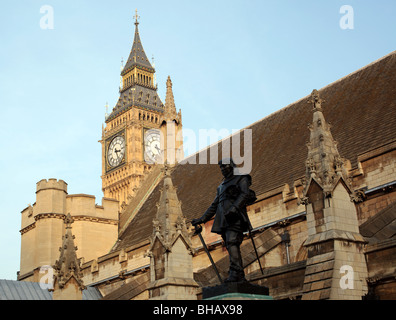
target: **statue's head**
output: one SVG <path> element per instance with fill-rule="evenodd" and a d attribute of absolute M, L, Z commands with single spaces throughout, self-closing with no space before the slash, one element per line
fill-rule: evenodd
<path fill-rule="evenodd" d="M 223 176 L 227 178 L 228 177 L 229 177 L 234 174 L 233 173 L 234 169 L 236 166 L 232 158 L 227 158 L 220 160 L 218 163 Z"/>

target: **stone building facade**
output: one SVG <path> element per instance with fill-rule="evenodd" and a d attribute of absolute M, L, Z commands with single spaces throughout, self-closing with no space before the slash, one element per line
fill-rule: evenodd
<path fill-rule="evenodd" d="M 396 299 L 396 60 L 396 51 L 386 56 L 254 123 L 246 128 L 252 130 L 252 186 L 257 196 L 256 202 L 247 208 L 264 275 L 260 271 L 251 243 L 245 240 L 241 247 L 246 276 L 250 282 L 267 286 L 273 299 Z M 217 278 L 198 238 L 194 234 L 189 222 L 203 213 L 213 200 L 221 175 L 217 165 L 199 164 L 198 158 L 206 149 L 179 161 L 164 165 L 164 159 L 169 159 L 168 153 L 175 155 L 172 159 L 182 159 L 182 144 L 176 137 L 182 131 L 181 112 L 176 110 L 170 77 L 167 82 L 165 105 L 161 104 L 158 96 L 155 106 L 154 69 L 145 57 L 136 22 L 135 41 L 129 58 L 122 73 L 124 89 L 120 89 L 120 99 L 108 118 L 102 133 L 103 189 L 105 196 L 100 207 L 89 195 L 68 195 L 66 183 L 61 180 L 42 180 L 37 184 L 36 203 L 22 211 L 22 240 L 20 280 L 39 281 L 41 276 L 37 271 L 43 265 L 53 265 L 59 257 L 59 247 L 66 231 L 63 222 L 69 212 L 74 220 L 73 230 L 84 286 L 98 288 L 105 299 L 201 299 L 202 287 L 217 284 Z M 228 270 L 227 252 L 220 237 L 210 232 L 212 220 L 204 225 L 202 234 L 221 274 Z M 145 147 L 157 149 L 155 141 L 145 145 L 145 132 L 151 129 L 161 130 L 163 139 L 159 141 L 160 157 L 145 161 Z M 120 135 L 126 143 L 117 144 L 110 150 L 111 142 Z M 223 139 L 215 145 L 221 158 Z M 169 132 L 167 124 L 172 124 L 176 129 Z"/>
<path fill-rule="evenodd" d="M 21 212 L 21 260 L 18 280 L 38 281 L 41 267 L 54 265 L 55 260 L 59 258 L 59 248 L 62 244 L 62 237 L 65 233 L 64 220 L 69 212 L 75 219 L 73 233 L 77 237 L 76 244 L 80 248 L 79 253 L 81 258 L 90 260 L 107 253 L 111 248 L 118 236 L 118 201 L 107 198 L 102 198 L 102 205 L 96 205 L 94 196 L 83 194 L 68 195 L 67 190 L 67 185 L 63 180 L 49 179 L 43 179 L 37 183 L 35 204 L 30 205 Z"/>

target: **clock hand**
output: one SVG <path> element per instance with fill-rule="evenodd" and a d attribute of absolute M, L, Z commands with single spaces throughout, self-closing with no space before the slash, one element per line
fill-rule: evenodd
<path fill-rule="evenodd" d="M 120 159 L 122 158 L 121 149 L 119 150 L 115 150 L 117 158 Z M 120 152 L 118 155 L 117 152 Z"/>

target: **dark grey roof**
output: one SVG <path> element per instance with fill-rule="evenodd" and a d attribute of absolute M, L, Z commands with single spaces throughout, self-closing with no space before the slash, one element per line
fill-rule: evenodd
<path fill-rule="evenodd" d="M 136 27 L 135 30 L 135 34 L 132 48 L 130 52 L 130 54 L 123 70 L 121 73 L 123 75 L 135 66 L 137 66 L 143 69 L 148 71 L 155 72 L 155 71 L 148 59 L 143 48 L 140 38 L 139 33 L 138 27 L 138 23 L 135 23 Z"/>
<path fill-rule="evenodd" d="M 0 300 L 52 300 L 52 293 L 47 290 L 40 287 L 40 283 L 34 282 L 23 281 L 7 280 L 0 279 Z M 87 287 L 87 289 L 83 291 L 83 300 L 98 300 L 102 298 L 102 296 L 99 291 L 99 290 L 93 287 Z"/>
<path fill-rule="evenodd" d="M 134 106 L 136 106 L 147 110 L 151 110 L 163 113 L 164 111 L 164 106 L 156 90 L 139 85 L 135 84 L 130 88 L 122 92 L 121 93 L 117 103 L 113 109 L 110 115 L 106 119 L 107 123 L 118 115 L 128 110 Z"/>

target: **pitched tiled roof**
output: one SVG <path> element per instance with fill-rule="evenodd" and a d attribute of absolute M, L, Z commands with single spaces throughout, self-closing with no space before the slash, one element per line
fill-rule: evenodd
<path fill-rule="evenodd" d="M 396 51 L 319 90 L 320 96 L 326 101 L 322 105 L 326 121 L 332 125 L 331 131 L 334 138 L 338 143 L 338 149 L 341 156 L 350 160 L 353 167 L 357 167 L 357 156 L 396 139 Z M 309 95 L 251 125 L 253 139 L 252 188 L 260 195 L 287 183 L 292 187 L 295 180 L 304 176 L 309 136 L 308 124 L 312 122 L 312 106 L 307 103 Z M 203 214 L 214 198 L 217 186 L 221 181 L 221 175 L 217 165 L 207 164 L 178 164 L 172 174 L 172 181 L 178 189 L 177 194 L 182 203 L 182 210 L 188 221 Z M 156 212 L 156 204 L 159 199 L 159 187 L 157 186 L 126 229 L 114 250 L 129 246 L 148 239 L 152 232 L 152 220 Z M 222 150 L 219 145 L 219 155 Z"/>

